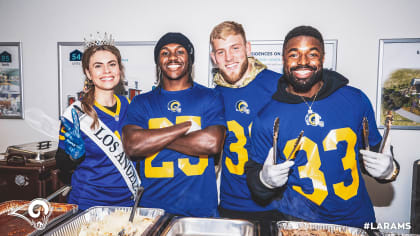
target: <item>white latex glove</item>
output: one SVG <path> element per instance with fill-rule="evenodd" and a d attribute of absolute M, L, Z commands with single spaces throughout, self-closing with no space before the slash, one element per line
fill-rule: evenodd
<path fill-rule="evenodd" d="M 201 130 L 201 126 L 196 123 L 195 121 L 191 120 L 189 121 L 191 121 L 191 125 L 190 127 L 185 134 L 186 135 L 187 135 L 192 132 L 196 131 Z"/>
<path fill-rule="evenodd" d="M 364 164 L 366 170 L 372 177 L 380 179 L 390 179 L 396 167 L 393 160 L 393 156 L 391 150 L 390 139 L 389 135 L 384 147 L 384 153 L 377 153 L 372 151 L 364 150 L 360 150 L 360 152 L 363 156 L 363 160 Z"/>
<path fill-rule="evenodd" d="M 273 148 L 271 148 L 265 161 L 262 169 L 259 174 L 261 182 L 267 187 L 272 189 L 275 188 L 285 185 L 288 179 L 290 167 L 294 165 L 294 161 L 288 160 L 280 164 L 273 165 Z"/>

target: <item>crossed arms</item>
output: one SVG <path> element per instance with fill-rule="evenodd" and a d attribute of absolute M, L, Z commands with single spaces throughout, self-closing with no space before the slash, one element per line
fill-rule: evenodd
<path fill-rule="evenodd" d="M 185 122 L 168 127 L 156 129 L 143 129 L 142 127 L 135 125 L 124 125 L 122 138 L 124 149 L 127 155 L 136 160 L 151 155 L 164 149 L 169 149 L 192 156 L 205 155 L 214 155 L 220 152 L 222 148 L 226 129 L 223 125 L 214 125 L 186 134 L 192 125 L 191 121 Z"/>

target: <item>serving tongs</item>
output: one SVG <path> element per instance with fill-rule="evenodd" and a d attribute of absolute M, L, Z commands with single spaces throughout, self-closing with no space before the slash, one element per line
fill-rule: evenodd
<path fill-rule="evenodd" d="M 278 139 L 279 125 L 279 119 L 277 116 L 274 122 L 273 129 L 273 165 L 275 165 L 277 161 L 277 143 Z"/>
<path fill-rule="evenodd" d="M 384 132 L 382 140 L 380 144 L 379 151 L 379 153 L 383 153 L 384 151 L 385 144 L 388 138 L 389 133 L 391 128 L 391 125 L 393 120 L 393 116 L 392 111 L 388 111 L 385 119 L 384 126 Z"/>
<path fill-rule="evenodd" d="M 65 185 L 63 186 L 59 189 L 45 198 L 49 201 L 53 199 L 59 195 L 65 196 L 69 193 L 72 188 L 72 186 Z"/>
<path fill-rule="evenodd" d="M 388 111 L 386 117 L 385 116 L 384 128 L 384 132 L 383 137 L 381 141 L 379 149 L 379 153 L 383 153 L 384 151 L 385 144 L 388 138 L 391 127 L 392 122 L 393 120 L 393 116 L 392 111 Z M 366 117 L 363 117 L 363 137 L 365 145 L 365 149 L 370 151 L 370 147 L 368 138 L 369 134 L 369 129 L 368 122 Z"/>
<path fill-rule="evenodd" d="M 297 139 L 296 138 L 296 142 L 295 142 L 292 150 L 288 156 L 286 160 L 290 160 L 293 154 L 295 153 L 296 149 L 298 146 L 303 136 L 304 132 L 304 130 L 301 130 L 301 131 Z"/>
<path fill-rule="evenodd" d="M 131 222 L 132 223 L 134 218 L 137 207 L 140 199 L 144 191 L 144 187 L 142 186 L 140 186 L 136 191 L 135 203 L 134 204 L 131 210 L 131 212 L 129 218 L 129 222 Z M 124 236 L 125 232 L 125 231 L 124 227 L 119 233 L 118 231 L 118 236 Z"/>
<path fill-rule="evenodd" d="M 365 146 L 365 150 L 370 150 L 369 139 L 368 140 L 369 132 L 369 128 L 368 121 L 366 117 L 363 117 L 362 125 L 363 127 L 363 138 Z"/>

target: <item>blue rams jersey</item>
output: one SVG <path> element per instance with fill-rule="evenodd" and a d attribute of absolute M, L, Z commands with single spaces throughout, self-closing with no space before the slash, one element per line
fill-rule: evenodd
<path fill-rule="evenodd" d="M 326 98 L 314 102 L 312 108 L 314 114 L 308 115 L 308 107 L 305 103 L 295 104 L 288 104 L 273 100 L 264 108 L 254 121 L 251 140 L 252 146 L 252 159 L 259 163 L 263 164 L 268 152 L 272 145 L 273 124 L 276 117 L 279 117 L 280 125 L 279 131 L 277 163 L 284 162 L 292 151 L 295 142 L 301 130 L 304 130 L 303 138 L 290 158 L 294 159 L 295 163 L 292 167 L 283 197 L 272 202 L 279 211 L 311 222 L 333 223 L 357 227 L 363 227 L 364 222 L 375 222 L 374 210 L 363 180 L 359 164 L 359 150 L 362 146 L 362 123 L 363 117 L 367 117 L 369 124 L 369 142 L 373 146 L 380 142 L 381 137 L 377 129 L 372 107 L 367 97 L 359 90 L 345 85 Z"/>
<path fill-rule="evenodd" d="M 282 76 L 275 72 L 265 69 L 259 73 L 253 81 L 246 86 L 241 88 L 231 88 L 218 86 L 214 89 L 221 92 L 225 106 L 225 116 L 227 123 L 228 130 L 224 145 L 223 155 L 221 163 L 222 165 L 220 195 L 220 206 L 226 209 L 241 211 L 259 211 L 272 210 L 273 208 L 269 206 L 260 206 L 251 199 L 251 193 L 247 186 L 244 167 L 248 159 L 248 143 L 250 130 L 252 121 L 262 107 L 270 101 L 273 94 L 276 90 L 278 79 Z"/>
<path fill-rule="evenodd" d="M 207 217 L 217 216 L 217 194 L 214 159 L 207 156 L 191 156 L 168 149 L 163 150 L 141 160 L 140 171 L 140 178 L 145 189 L 140 204 L 145 207 L 160 208 L 170 213 L 179 215 Z M 220 125 L 225 126 L 223 100 L 218 92 L 195 83 L 192 87 L 179 91 L 166 91 L 161 88 L 157 88 L 147 93 L 135 97 L 130 107 L 125 124 L 137 125 L 145 129 L 154 129 L 167 127 L 190 120 L 195 121 L 203 129 L 209 126 Z"/>
<path fill-rule="evenodd" d="M 86 155 L 85 160 L 78 165 L 73 174 L 71 182 L 72 188 L 68 198 L 68 203 L 79 204 L 79 209 L 84 210 L 93 206 L 131 206 L 135 203 L 131 200 L 132 194 L 129 189 L 121 174 L 105 153 L 98 147 L 96 143 L 92 140 L 82 131 L 80 132 L 85 143 Z M 97 103 L 94 106 L 100 120 L 119 137 L 122 132 L 122 124 L 127 112 L 129 102 L 126 97 L 114 95 L 117 101 L 117 111 L 114 113 Z M 63 132 L 66 132 L 63 125 L 60 131 L 59 147 L 65 149 Z M 115 118 L 117 115 L 118 119 Z"/>

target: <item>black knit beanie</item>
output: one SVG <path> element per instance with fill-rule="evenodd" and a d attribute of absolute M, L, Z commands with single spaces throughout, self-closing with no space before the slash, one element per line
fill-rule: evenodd
<path fill-rule="evenodd" d="M 162 47 L 171 43 L 176 43 L 182 45 L 187 51 L 192 63 L 194 63 L 194 48 L 192 44 L 188 38 L 184 35 L 180 33 L 176 32 L 169 32 L 162 36 L 157 43 L 154 49 L 154 55 L 155 63 L 158 64 L 159 58 L 159 54 Z"/>

